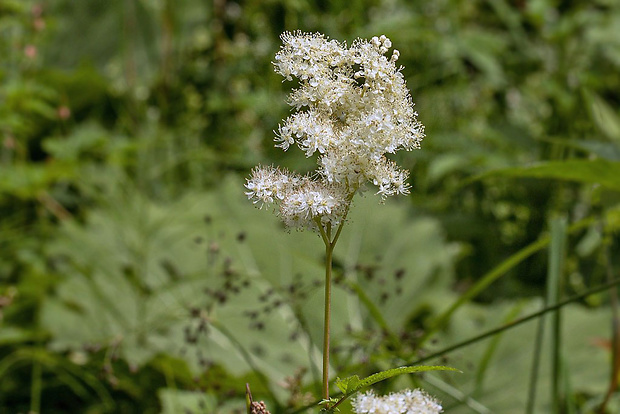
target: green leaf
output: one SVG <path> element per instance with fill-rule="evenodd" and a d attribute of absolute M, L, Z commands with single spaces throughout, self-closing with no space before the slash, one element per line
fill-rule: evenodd
<path fill-rule="evenodd" d="M 176 389 L 165 388 L 158 391 L 158 396 L 162 406 L 161 414 L 171 414 L 183 412 L 214 412 L 217 407 L 217 400 L 213 395 L 205 394 L 200 392 L 180 390 Z"/>
<path fill-rule="evenodd" d="M 354 375 L 343 379 L 337 378 L 335 384 L 340 390 L 343 394 L 347 394 L 354 390 L 360 382 L 358 375 Z"/>
<path fill-rule="evenodd" d="M 620 191 L 620 162 L 616 162 L 600 159 L 594 160 L 580 160 L 552 161 L 525 167 L 516 167 L 490 171 L 475 178 L 478 179 L 493 176 L 520 177 L 543 178 L 573 181 L 589 184 L 598 184 L 609 189 Z"/>
<path fill-rule="evenodd" d="M 355 375 L 342 380 L 338 380 L 336 384 L 343 392 L 346 395 L 350 395 L 362 389 L 384 380 L 400 375 L 433 371 L 449 371 L 462 372 L 454 368 L 443 366 L 404 366 L 402 367 L 390 369 L 373 374 L 361 380 Z"/>
<path fill-rule="evenodd" d="M 530 369 L 522 369 L 531 366 L 533 345 L 537 331 L 537 324 L 533 321 L 505 331 L 485 374 L 484 386 L 478 395 L 480 403 L 484 404 L 492 413 L 500 413 L 519 414 L 523 412 L 524 398 L 531 382 Z M 598 342 L 610 319 L 610 310 L 605 308 L 591 309 L 585 308 L 580 304 L 571 304 L 563 308 L 563 329 L 567 332 L 579 332 L 579 335 L 566 334 L 562 336 L 563 353 L 570 356 L 570 365 L 566 374 L 574 390 L 580 389 L 584 392 L 596 393 L 596 389 L 604 389 L 609 378 L 609 350 L 602 344 Z M 542 298 L 528 300 L 522 304 L 517 301 L 507 301 L 500 304 L 486 305 L 467 303 L 451 316 L 449 328 L 441 332 L 436 338 L 438 344 L 452 344 L 460 338 L 472 337 L 476 334 L 505 324 L 506 315 L 517 305 L 523 305 L 522 316 L 541 310 L 544 306 Z M 487 350 L 488 342 L 481 341 L 445 354 L 452 360 L 458 360 L 461 366 L 477 366 Z M 541 368 L 538 380 L 536 408 L 535 412 L 549 412 L 551 393 L 550 389 L 551 373 L 546 362 Z M 463 374 L 450 377 L 450 383 L 457 390 L 464 390 L 475 382 L 476 370 L 467 369 Z M 444 402 L 453 398 L 448 391 L 432 390 L 434 395 Z M 542 350 L 542 361 L 549 361 L 551 348 L 546 346 Z M 462 413 L 474 413 L 469 407 L 462 407 L 449 412 Z M 545 333 L 547 339 L 551 333 L 550 324 L 546 324 Z"/>
<path fill-rule="evenodd" d="M 36 332 L 29 330 L 11 326 L 4 325 L 0 331 L 0 345 L 17 344 L 35 340 L 36 338 Z"/>
<path fill-rule="evenodd" d="M 78 127 L 70 136 L 66 136 L 53 137 L 43 141 L 43 148 L 56 159 L 65 161 L 76 162 L 88 155 L 94 153 L 103 148 L 110 139 L 110 134 L 106 132 L 103 128 L 93 123 L 88 123 Z"/>
<path fill-rule="evenodd" d="M 116 343 L 119 357 L 137 366 L 148 364 L 158 355 L 165 354 L 185 362 L 193 374 L 203 371 L 204 360 L 216 362 L 232 375 L 243 375 L 253 370 L 264 373 L 274 384 L 285 379 L 295 368 L 321 361 L 316 345 L 307 346 L 307 336 L 291 337 L 291 320 L 296 316 L 281 296 L 281 283 L 288 287 L 293 281 L 293 271 L 309 275 L 319 275 L 323 272 L 317 257 L 304 253 L 315 249 L 320 252 L 320 240 L 312 233 L 287 234 L 281 230 L 274 214 L 254 208 L 243 194 L 243 179 L 228 180 L 218 189 L 208 193 L 192 194 L 169 203 L 144 198 L 132 185 L 113 180 L 103 206 L 91 210 L 84 221 L 68 220 L 63 223 L 50 249 L 50 256 L 65 258 L 57 270 L 63 279 L 58 285 L 57 295 L 46 297 L 42 306 L 42 324 L 51 335 L 50 348 L 59 351 L 79 349 L 85 344 L 108 346 Z M 279 302 L 278 311 L 264 311 L 267 304 L 260 297 L 269 290 L 273 291 L 268 303 Z M 195 333 L 204 319 L 205 327 L 194 343 L 187 344 L 186 328 Z M 213 293 L 226 291 L 221 301 L 214 301 Z M 194 315 L 197 309 L 203 310 L 204 318 Z M 224 291 L 228 278 L 232 286 Z M 253 320 L 248 314 L 259 314 Z"/>
<path fill-rule="evenodd" d="M 319 413 L 331 413 L 340 412 L 340 409 L 333 406 L 338 403 L 338 399 L 334 397 L 330 398 L 321 400 L 318 404 L 321 408 Z"/>
<path fill-rule="evenodd" d="M 189 194 L 173 202 L 163 202 L 146 198 L 119 177 L 107 175 L 101 179 L 107 189 L 101 206 L 91 209 L 85 220 L 68 220 L 63 223 L 49 250 L 51 257 L 62 257 L 57 270 L 62 277 L 54 296 L 47 297 L 42 305 L 42 325 L 52 336 L 49 347 L 60 352 L 81 349 L 84 344 L 114 345 L 120 358 L 139 367 L 152 362 L 157 355 L 165 354 L 183 361 L 193 374 L 201 372 L 201 352 L 232 375 L 244 375 L 253 369 L 267 377 L 266 390 L 283 380 L 298 366 L 310 366 L 308 381 L 318 382 L 321 356 L 318 345 L 322 337 L 322 285 L 314 286 L 323 274 L 321 240 L 312 232 L 285 233 L 276 216 L 267 211 L 254 208 L 243 194 L 243 179 L 232 177 L 216 189 L 198 194 Z M 444 303 L 437 289 L 449 283 L 457 246 L 446 243 L 437 221 L 425 217 L 409 218 L 404 204 L 387 201 L 383 206 L 377 197 L 358 198 L 350 217 L 355 224 L 344 231 L 335 254 L 345 263 L 374 264 L 366 259 L 381 254 L 376 271 L 389 280 L 382 285 L 393 295 L 381 310 L 391 331 L 403 328 L 414 309 L 409 298 L 415 293 L 421 306 L 429 306 L 429 301 Z M 333 338 L 344 337 L 346 324 L 353 320 L 353 326 L 370 317 L 364 305 L 344 289 L 334 289 Z M 230 271 L 239 276 L 238 287 L 244 279 L 251 287 L 227 295 L 225 303 L 213 303 L 206 291 L 221 290 Z M 192 317 L 191 309 L 209 309 L 207 332 L 193 345 L 187 345 L 184 329 L 198 326 L 200 318 Z M 304 301 L 288 305 L 284 291 L 304 280 L 303 293 L 308 295 Z M 382 292 L 375 282 L 363 278 L 357 283 L 367 292 L 370 301 L 380 303 Z M 398 287 L 398 269 L 408 269 L 402 280 L 402 294 L 391 293 Z M 253 328 L 254 320 L 245 315 L 258 312 L 263 329 Z M 277 311 L 263 311 L 268 303 L 281 302 Z M 349 379 L 344 386 L 353 391 L 359 384 Z M 290 334 L 298 325 L 301 332 L 294 339 Z M 262 299 L 268 291 L 274 292 L 267 303 Z"/>
<path fill-rule="evenodd" d="M 47 190 L 55 181 L 70 179 L 76 175 L 74 166 L 70 164 L 62 162 L 56 162 L 43 164 L 35 163 L 19 163 L 0 169 L 0 198 L 5 194 L 24 199 L 35 198 L 43 191 Z"/>
<path fill-rule="evenodd" d="M 611 161 L 620 161 L 620 146 L 615 143 L 598 140 L 584 139 L 545 138 L 540 140 L 547 142 L 578 149 L 584 151 L 597 157 Z"/>
<path fill-rule="evenodd" d="M 589 105 L 588 107 L 592 119 L 598 128 L 610 139 L 619 142 L 620 140 L 620 117 L 605 100 L 596 94 L 590 91 L 585 91 L 584 95 Z"/>

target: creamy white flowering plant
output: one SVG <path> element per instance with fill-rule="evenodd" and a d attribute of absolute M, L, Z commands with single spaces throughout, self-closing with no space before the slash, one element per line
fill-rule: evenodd
<path fill-rule="evenodd" d="M 247 197 L 259 207 L 273 206 L 284 223 L 289 228 L 314 230 L 320 234 L 326 249 L 325 311 L 323 353 L 323 410 L 332 412 L 343 400 L 333 401 L 329 396 L 329 349 L 332 255 L 355 194 L 372 188 L 384 199 L 389 196 L 409 193 L 408 171 L 400 168 L 386 156 L 401 150 L 418 149 L 424 136 L 424 126 L 418 121 L 413 102 L 401 71 L 402 67 L 397 66 L 399 53 L 386 36 L 374 37 L 370 40 L 357 39 L 350 46 L 317 33 L 285 32 L 281 37 L 283 44 L 273 63 L 276 71 L 287 80 L 297 79 L 298 87 L 289 95 L 288 102 L 295 110 L 276 130 L 275 145 L 286 151 L 295 146 L 302 150 L 307 157 L 317 157 L 317 170 L 304 175 L 273 166 L 256 166 L 245 184 Z M 368 383 L 351 381 L 344 392 L 346 399 Z"/>
<path fill-rule="evenodd" d="M 399 56 L 398 50 L 394 50 L 387 56 L 392 45 L 387 36 L 373 37 L 370 41 L 358 39 L 350 46 L 327 38 L 323 35 L 296 32 L 282 34 L 283 47 L 276 55 L 274 65 L 276 71 L 288 80 L 298 79 L 300 86 L 290 94 L 288 102 L 296 111 L 279 126 L 276 132 L 276 145 L 286 151 L 292 146 L 298 146 L 308 157 L 317 155 L 318 167 L 314 173 L 303 176 L 270 166 L 257 166 L 246 184 L 248 197 L 261 206 L 274 204 L 279 207 L 279 215 L 288 227 L 317 230 L 337 227 L 345 220 L 352 197 L 372 183 L 382 197 L 409 193 L 408 173 L 386 157 L 402 149 L 409 150 L 419 148 L 424 135 L 424 127 L 417 119 L 413 102 L 400 69 L 396 64 Z"/>

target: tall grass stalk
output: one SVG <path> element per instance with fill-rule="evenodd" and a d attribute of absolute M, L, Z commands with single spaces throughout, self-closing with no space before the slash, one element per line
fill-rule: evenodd
<path fill-rule="evenodd" d="M 554 305 L 560 301 L 563 289 L 563 280 L 562 275 L 564 263 L 564 257 L 566 234 L 566 220 L 563 218 L 557 218 L 551 221 L 551 240 L 549 248 L 549 259 L 547 283 L 547 304 Z M 552 315 L 551 324 L 551 351 L 552 355 L 551 366 L 551 383 L 553 406 L 554 412 L 561 413 L 566 409 L 561 386 L 563 366 L 561 352 L 561 340 L 562 336 L 561 325 L 562 319 L 561 310 L 557 309 Z"/>
<path fill-rule="evenodd" d="M 534 339 L 532 364 L 530 372 L 530 377 L 527 401 L 525 413 L 530 414 L 534 412 L 536 397 L 536 392 L 538 384 L 540 362 L 542 358 L 542 355 L 545 325 L 546 318 L 544 316 L 539 318 L 535 340 Z M 543 305 L 543 309 L 547 307 L 546 299 Z"/>
<path fill-rule="evenodd" d="M 620 377 L 620 319 L 619 302 L 617 289 L 610 289 L 610 303 L 612 315 L 611 322 L 611 360 L 612 358 L 609 386 L 604 399 L 599 409 L 601 413 L 606 412 L 607 407 L 612 396 L 618 388 Z M 613 271 L 612 255 L 610 249 L 611 240 L 608 240 L 603 252 L 605 257 L 606 275 L 608 281 L 614 280 Z"/>
<path fill-rule="evenodd" d="M 541 310 L 524 317 L 515 320 L 499 327 L 492 329 L 481 334 L 458 343 L 447 347 L 418 359 L 408 365 L 418 365 L 423 363 L 446 355 L 452 352 L 486 339 L 505 331 L 516 327 L 524 323 L 537 319 L 550 312 L 553 312 L 571 303 L 577 302 L 591 295 L 616 287 L 620 285 L 620 277 L 616 279 L 590 289 L 580 294 L 572 296 L 552 306 L 548 306 Z"/>
<path fill-rule="evenodd" d="M 418 346 L 421 347 L 434 335 L 446 325 L 454 312 L 477 296 L 493 283 L 530 256 L 545 248 L 551 242 L 551 237 L 547 235 L 523 248 L 505 260 L 485 274 L 470 288 L 464 293 L 446 310 L 438 317 L 432 327 L 425 332 L 418 342 Z M 598 219 L 594 216 L 590 216 L 576 222 L 567 228 L 566 233 L 570 234 L 586 228 L 594 223 Z"/>
<path fill-rule="evenodd" d="M 41 362 L 35 359 L 33 360 L 32 371 L 31 392 L 30 399 L 30 413 L 40 413 L 41 407 L 42 380 L 42 366 Z"/>

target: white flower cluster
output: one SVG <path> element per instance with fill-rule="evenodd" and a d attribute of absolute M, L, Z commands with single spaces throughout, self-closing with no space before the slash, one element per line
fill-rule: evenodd
<path fill-rule="evenodd" d="M 424 127 L 417 119 L 412 100 L 400 70 L 396 65 L 400 52 L 394 50 L 390 58 L 385 57 L 392 43 L 386 36 L 374 37 L 369 41 L 358 39 L 349 47 L 335 40 L 329 40 L 324 35 L 298 32 L 282 34 L 283 45 L 275 58 L 275 70 L 289 80 L 298 78 L 300 86 L 289 95 L 289 104 L 298 110 L 283 122 L 276 133 L 276 146 L 286 150 L 295 143 L 309 157 L 317 153 L 319 167 L 313 177 L 294 175 L 273 167 L 256 167 L 246 185 L 248 198 L 266 204 L 280 202 L 280 216 L 289 227 L 316 228 L 317 218 L 322 223 L 339 224 L 354 194 L 370 182 L 378 187 L 378 192 L 382 197 L 409 193 L 408 173 L 386 158 L 385 154 L 392 154 L 401 149 L 409 150 L 418 148 L 424 136 Z"/>
<path fill-rule="evenodd" d="M 417 388 L 416 390 L 405 390 L 398 393 L 394 393 L 384 396 L 376 396 L 373 391 L 362 394 L 358 394 L 352 402 L 354 412 L 358 414 L 437 414 L 442 412 L 442 406 L 434 399 L 427 394 Z"/>
<path fill-rule="evenodd" d="M 287 227 L 298 228 L 316 228 L 316 218 L 323 225 L 329 223 L 336 226 L 344 216 L 347 203 L 346 194 L 342 192 L 342 187 L 325 183 L 321 181 L 313 180 L 307 176 L 302 176 L 271 166 L 259 166 L 253 169 L 252 174 L 245 185 L 248 190 L 246 194 L 256 204 L 260 203 L 260 207 L 278 202 L 280 209 L 280 215 Z"/>

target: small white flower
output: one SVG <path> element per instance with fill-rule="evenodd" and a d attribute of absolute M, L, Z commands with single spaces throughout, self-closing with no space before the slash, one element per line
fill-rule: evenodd
<path fill-rule="evenodd" d="M 412 391 L 407 389 L 397 393 L 392 393 L 385 396 L 376 396 L 372 390 L 362 394 L 358 394 L 352 401 L 353 411 L 357 414 L 437 414 L 442 412 L 442 406 L 433 398 L 424 392 L 418 389 Z"/>
<path fill-rule="evenodd" d="M 331 223 L 334 226 L 338 225 L 343 217 L 346 204 L 345 196 L 338 187 L 307 179 L 301 182 L 301 184 L 292 189 L 283 199 L 280 204 L 280 215 L 285 224 L 289 227 L 302 229 L 307 228 L 315 229 L 317 225 L 316 221 L 317 219 L 323 224 Z"/>
<path fill-rule="evenodd" d="M 245 187 L 249 190 L 245 194 L 252 200 L 254 204 L 261 202 L 260 208 L 265 204 L 270 204 L 277 200 L 282 200 L 287 192 L 298 183 L 302 179 L 298 175 L 292 174 L 285 170 L 281 170 L 272 166 L 265 167 L 259 166 L 252 170 L 252 174 L 250 178 L 246 180 Z"/>

